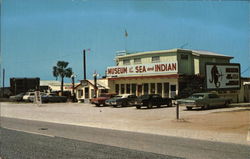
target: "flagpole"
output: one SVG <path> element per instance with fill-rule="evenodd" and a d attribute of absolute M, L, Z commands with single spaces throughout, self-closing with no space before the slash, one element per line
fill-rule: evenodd
<path fill-rule="evenodd" d="M 127 53 L 127 40 L 128 34 L 126 28 L 125 30 L 125 53 Z"/>

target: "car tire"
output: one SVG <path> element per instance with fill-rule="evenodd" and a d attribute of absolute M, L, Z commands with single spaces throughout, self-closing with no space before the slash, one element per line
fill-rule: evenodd
<path fill-rule="evenodd" d="M 136 106 L 137 109 L 140 109 L 142 107 L 140 106 Z"/>
<path fill-rule="evenodd" d="M 186 106 L 187 110 L 192 110 L 192 107 L 187 107 Z"/>
<path fill-rule="evenodd" d="M 98 107 L 101 105 L 99 104 L 94 104 Z"/>
<path fill-rule="evenodd" d="M 151 109 L 153 105 L 152 104 L 150 101 L 147 106 L 148 109 Z"/>
<path fill-rule="evenodd" d="M 225 102 L 224 106 L 227 107 L 229 107 L 229 101 L 225 101 Z"/>
<path fill-rule="evenodd" d="M 121 105 L 121 107 L 126 107 L 127 106 L 126 102 L 122 102 Z"/>
<path fill-rule="evenodd" d="M 168 103 L 168 107 L 172 107 L 172 103 L 171 101 Z"/>
<path fill-rule="evenodd" d="M 204 110 L 209 109 L 209 105 L 207 104 L 203 106 L 202 105 L 202 110 Z"/>

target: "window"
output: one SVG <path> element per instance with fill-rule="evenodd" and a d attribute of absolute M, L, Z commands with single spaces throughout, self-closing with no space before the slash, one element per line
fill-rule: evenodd
<path fill-rule="evenodd" d="M 152 59 L 152 63 L 160 62 L 160 57 L 158 56 L 153 56 Z"/>
<path fill-rule="evenodd" d="M 188 60 L 188 55 L 186 54 L 181 54 L 181 59 Z"/>
<path fill-rule="evenodd" d="M 128 98 L 133 99 L 138 98 L 134 95 L 130 95 L 129 97 L 128 95 Z"/>
<path fill-rule="evenodd" d="M 151 83 L 150 86 L 151 86 L 150 93 L 153 94 L 155 93 L 155 83 Z"/>
<path fill-rule="evenodd" d="M 208 97 L 211 98 L 219 98 L 217 94 L 209 94 Z"/>
<path fill-rule="evenodd" d="M 83 90 L 78 90 L 78 98 L 81 98 L 83 95 Z"/>
<path fill-rule="evenodd" d="M 123 84 L 121 84 L 121 94 L 124 94 L 125 92 L 125 85 Z"/>
<path fill-rule="evenodd" d="M 136 84 L 132 84 L 132 94 L 134 94 L 135 96 L 136 92 Z"/>
<path fill-rule="evenodd" d="M 143 84 L 144 89 L 144 93 L 145 95 L 148 94 L 149 86 L 148 88 L 148 83 L 144 83 L 146 84 Z"/>
<path fill-rule="evenodd" d="M 162 83 L 157 83 L 157 94 L 162 95 Z"/>
<path fill-rule="evenodd" d="M 128 59 L 124 60 L 123 61 L 123 65 L 130 65 L 130 60 Z"/>
<path fill-rule="evenodd" d="M 130 84 L 126 84 L 126 93 L 129 94 L 130 94 Z"/>
<path fill-rule="evenodd" d="M 141 58 L 135 58 L 134 61 L 135 64 L 141 64 Z"/>
<path fill-rule="evenodd" d="M 119 84 L 116 84 L 115 86 L 115 90 L 116 94 L 119 94 Z"/>

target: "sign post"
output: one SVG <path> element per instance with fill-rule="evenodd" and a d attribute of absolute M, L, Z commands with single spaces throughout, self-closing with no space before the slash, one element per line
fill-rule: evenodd
<path fill-rule="evenodd" d="M 177 102 L 176 109 L 176 119 L 179 120 L 179 104 Z"/>
<path fill-rule="evenodd" d="M 36 103 L 39 107 L 42 103 L 40 91 L 35 91 L 34 103 Z"/>

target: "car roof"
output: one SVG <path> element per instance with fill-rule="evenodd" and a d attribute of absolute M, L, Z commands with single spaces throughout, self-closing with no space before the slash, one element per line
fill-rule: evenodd
<path fill-rule="evenodd" d="M 207 93 L 195 93 L 192 95 L 202 95 L 215 94 L 213 93 L 209 93 L 205 92 Z"/>

